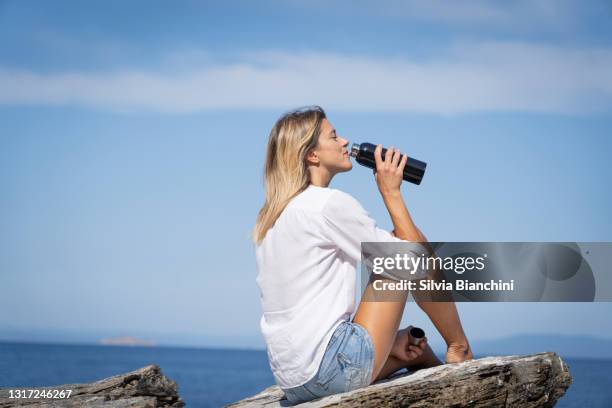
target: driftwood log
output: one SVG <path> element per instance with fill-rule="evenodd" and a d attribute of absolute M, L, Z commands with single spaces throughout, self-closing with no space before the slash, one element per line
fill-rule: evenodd
<path fill-rule="evenodd" d="M 462 363 L 452 364 L 426 369 L 380 382 L 348 393 L 334 395 L 299 405 L 305 407 L 549 407 L 553 406 L 571 384 L 571 377 L 566 365 L 556 353 L 549 352 L 526 356 L 489 357 Z M 254 396 L 227 406 L 232 408 L 277 407 L 289 405 L 282 392 L 277 386 L 272 386 Z"/>
<path fill-rule="evenodd" d="M 87 384 L 72 384 L 49 387 L 15 387 L 0 389 L 0 408 L 16 407 L 45 408 L 78 408 L 82 407 L 95 408 L 138 408 L 181 407 L 185 405 L 179 396 L 177 390 L 177 384 L 163 375 L 159 367 L 155 365 L 150 365 L 134 371 Z M 47 391 L 52 390 L 51 395 L 59 394 L 63 390 L 72 390 L 69 398 L 9 398 L 13 389 L 13 397 L 16 395 L 16 390 L 32 390 Z"/>
<path fill-rule="evenodd" d="M 571 384 L 571 377 L 566 364 L 554 353 L 549 352 L 527 356 L 490 357 L 457 364 L 446 365 L 418 371 L 414 373 L 395 377 L 349 393 L 335 395 L 300 405 L 306 407 L 527 407 L 552 407 Z M 176 383 L 164 376 L 158 366 L 152 365 L 140 369 L 88 384 L 72 384 L 49 387 L 17 387 L 0 389 L 0 408 L 16 407 L 61 408 L 87 407 L 92 408 L 129 408 L 183 407 L 184 403 L 178 395 Z M 252 397 L 243 400 L 229 406 L 234 408 L 277 407 L 289 405 L 278 387 L 273 386 Z M 11 398 L 10 390 L 27 390 L 72 390 L 70 397 L 62 399 L 42 398 Z"/>

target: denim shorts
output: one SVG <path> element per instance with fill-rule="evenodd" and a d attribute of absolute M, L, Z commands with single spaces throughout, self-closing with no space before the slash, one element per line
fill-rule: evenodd
<path fill-rule="evenodd" d="M 331 337 L 318 370 L 314 377 L 306 383 L 300 386 L 288 389 L 283 389 L 286 397 L 291 404 L 297 404 L 330 395 L 349 391 L 369 385 L 373 369 L 374 359 L 374 350 L 371 338 L 367 331 L 361 326 L 355 323 L 346 321 L 339 324 Z"/>

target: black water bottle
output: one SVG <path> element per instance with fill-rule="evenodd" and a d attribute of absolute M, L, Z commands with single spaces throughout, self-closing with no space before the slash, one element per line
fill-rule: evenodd
<path fill-rule="evenodd" d="M 362 144 L 353 143 L 350 154 L 359 164 L 370 168 L 375 169 L 376 165 L 374 153 L 376 145 L 369 143 L 360 143 Z M 408 157 L 407 162 L 403 171 L 403 179 L 409 182 L 419 185 L 421 182 L 425 172 L 427 164 L 424 162 Z M 388 149 L 384 148 L 382 150 L 381 157 L 384 158 Z"/>

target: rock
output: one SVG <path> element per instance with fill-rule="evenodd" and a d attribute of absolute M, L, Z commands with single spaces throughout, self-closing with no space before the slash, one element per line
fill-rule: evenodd
<path fill-rule="evenodd" d="M 571 383 L 571 377 L 567 366 L 556 353 L 549 352 L 526 356 L 489 357 L 456 364 L 450 364 L 422 370 L 383 381 L 364 388 L 323 398 L 299 405 L 301 407 L 387 407 L 552 407 L 565 392 Z M 272 386 L 256 395 L 227 406 L 233 408 L 274 407 L 289 406 L 288 402 L 278 386 Z"/>
<path fill-rule="evenodd" d="M 82 407 L 95 408 L 133 408 L 184 407 L 184 403 L 178 395 L 177 384 L 163 375 L 159 367 L 155 365 L 150 365 L 132 372 L 115 376 L 87 384 L 71 384 L 49 387 L 13 387 L 0 389 L 0 408 L 16 407 L 47 408 L 78 408 Z M 72 390 L 69 398 L 18 398 L 9 398 L 11 389 L 15 397 L 15 390 L 36 390 L 50 392 L 52 396 L 57 395 L 63 390 Z"/>

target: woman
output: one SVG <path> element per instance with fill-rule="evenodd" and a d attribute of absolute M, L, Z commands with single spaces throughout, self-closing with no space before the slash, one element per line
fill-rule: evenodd
<path fill-rule="evenodd" d="M 328 187 L 333 177 L 352 168 L 347 148 L 349 142 L 339 136 L 319 106 L 300 109 L 283 115 L 273 127 L 269 137 L 265 167 L 266 198 L 254 228 L 258 272 L 257 281 L 260 290 L 263 309 L 261 327 L 266 343 L 271 368 L 276 381 L 293 404 L 366 386 L 403 368 L 417 369 L 441 364 L 425 341 L 416 347 L 409 344 L 408 328 L 398 331 L 407 295 L 398 302 L 361 302 L 355 312 L 356 268 L 361 256 L 360 243 L 367 241 L 394 242 L 401 241 L 426 242 L 425 238 L 413 222 L 400 193 L 402 172 L 408 157 L 392 147 L 382 159 L 380 145 L 376 150 L 375 182 L 395 228 L 393 233 L 382 230 L 354 198 L 343 192 Z M 447 343 L 446 363 L 459 362 L 473 358 L 454 303 L 418 302 Z"/>

